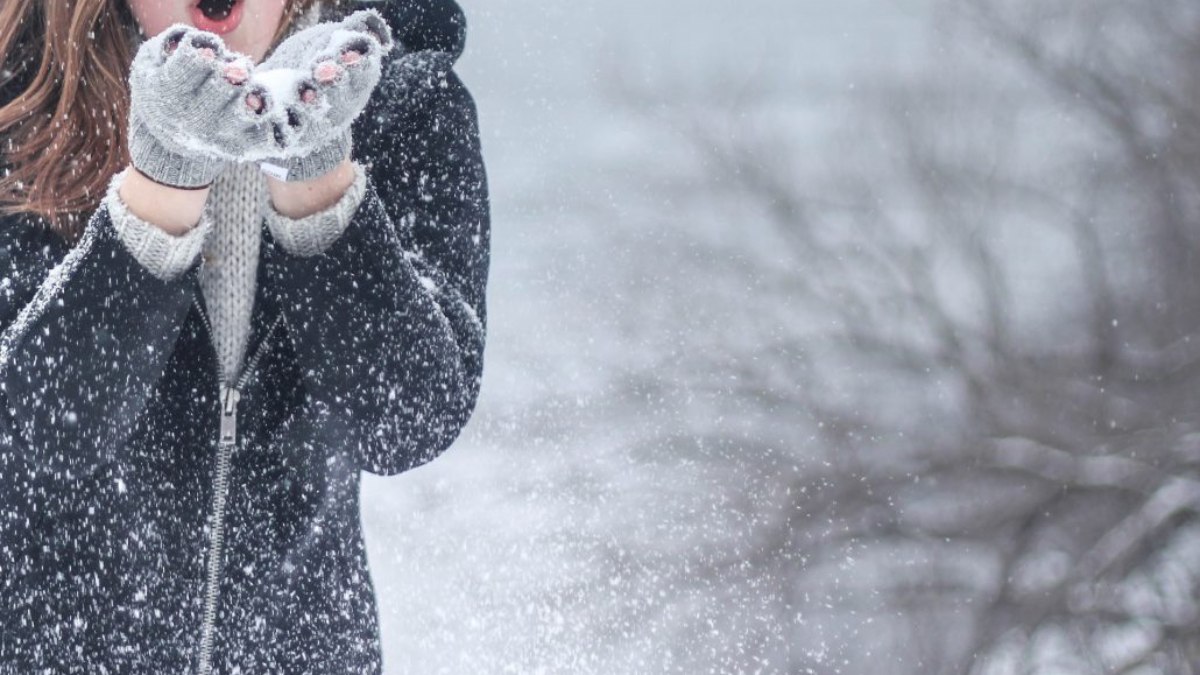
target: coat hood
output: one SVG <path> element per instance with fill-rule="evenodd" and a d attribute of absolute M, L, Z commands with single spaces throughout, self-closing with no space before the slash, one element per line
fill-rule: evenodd
<path fill-rule="evenodd" d="M 453 62 L 461 56 L 465 44 L 466 30 L 466 18 L 461 8 L 455 0 L 359 0 L 348 4 L 345 14 L 358 9 L 372 8 L 380 12 L 393 30 L 393 36 L 406 53 L 431 51 L 442 53 Z"/>

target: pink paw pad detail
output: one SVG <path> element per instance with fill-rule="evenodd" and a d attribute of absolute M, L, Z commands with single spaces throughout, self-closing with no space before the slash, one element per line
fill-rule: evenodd
<path fill-rule="evenodd" d="M 236 85 L 244 83 L 247 79 L 249 74 L 245 68 L 238 64 L 227 64 L 224 69 L 224 75 L 228 82 Z"/>
<path fill-rule="evenodd" d="M 321 84 L 328 84 L 333 82 L 344 70 L 333 62 L 323 62 L 316 67 L 314 71 L 314 76 Z"/>

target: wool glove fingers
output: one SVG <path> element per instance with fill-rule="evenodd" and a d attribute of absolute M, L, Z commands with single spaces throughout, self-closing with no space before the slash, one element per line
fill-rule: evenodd
<path fill-rule="evenodd" d="M 266 91 L 268 103 L 265 115 L 269 122 L 272 137 L 269 143 L 248 153 L 246 159 L 262 162 L 263 170 L 279 179 L 291 181 L 307 180 L 323 175 L 349 156 L 352 144 L 350 126 L 366 106 L 381 77 L 384 56 L 395 46 L 389 26 L 375 10 L 360 10 L 340 21 L 319 24 L 294 34 L 278 46 L 272 55 L 257 68 L 251 79 L 251 88 Z"/>
<path fill-rule="evenodd" d="M 249 104 L 247 88 L 253 64 L 249 57 L 229 50 L 217 35 L 182 24 L 175 24 L 141 44 L 131 66 L 130 77 L 129 149 L 134 166 L 153 180 L 177 187 L 200 187 L 210 184 L 229 163 L 242 155 L 248 147 L 261 146 L 270 132 L 261 111 Z"/>

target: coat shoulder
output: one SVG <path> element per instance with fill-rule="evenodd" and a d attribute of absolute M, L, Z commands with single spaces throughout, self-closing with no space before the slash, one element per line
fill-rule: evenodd
<path fill-rule="evenodd" d="M 423 130 L 437 129 L 442 121 L 475 116 L 474 99 L 452 69 L 463 49 L 466 27 L 462 10 L 454 0 L 356 0 L 347 8 L 350 12 L 373 7 L 387 20 L 398 43 L 385 62 L 380 82 L 366 108 L 354 124 L 355 146 L 363 159 L 370 163 L 392 158 L 382 156 L 409 150 L 395 147 L 396 135 L 423 135 Z"/>
<path fill-rule="evenodd" d="M 466 38 L 466 20 L 464 12 L 455 0 L 352 0 L 334 11 L 336 15 L 322 17 L 327 19 L 345 15 L 363 9 L 376 9 L 388 23 L 401 47 L 401 52 L 406 53 L 425 51 L 445 52 L 455 60 L 462 54 Z"/>

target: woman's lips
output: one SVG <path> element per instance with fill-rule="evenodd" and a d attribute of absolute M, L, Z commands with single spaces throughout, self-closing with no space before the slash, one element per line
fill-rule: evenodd
<path fill-rule="evenodd" d="M 189 9 L 192 20 L 196 28 L 220 35 L 226 34 L 236 29 L 240 23 L 243 15 L 244 0 L 237 0 L 224 18 L 218 20 L 207 17 L 201 9 L 199 3 L 193 4 Z"/>

